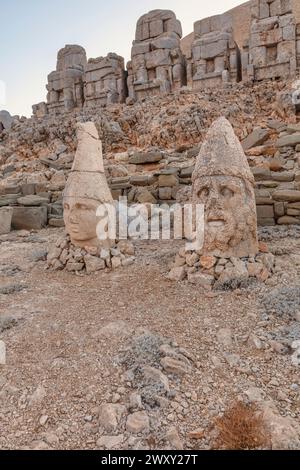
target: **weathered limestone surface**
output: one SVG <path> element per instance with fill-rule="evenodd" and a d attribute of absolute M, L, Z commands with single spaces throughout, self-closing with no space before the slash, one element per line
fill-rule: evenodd
<path fill-rule="evenodd" d="M 94 59 L 90 59 L 86 65 L 84 70 L 85 74 L 85 93 L 85 106 L 104 106 L 116 103 L 123 103 L 126 99 L 127 94 L 126 83 L 126 75 L 124 63 L 124 59 L 116 54 L 110 53 L 105 57 L 101 57 Z"/>
<path fill-rule="evenodd" d="M 239 141 L 236 136 L 230 123 L 224 118 L 219 118 L 211 127 L 202 146 L 197 160 L 193 177 L 192 200 L 194 204 L 203 204 L 205 213 L 205 228 L 203 254 L 220 257 L 243 257 L 254 256 L 258 253 L 257 230 L 257 220 L 254 189 L 254 179 L 249 167 L 246 157 Z"/>
<path fill-rule="evenodd" d="M 106 247 L 110 245 L 110 240 L 104 241 L 98 240 L 96 229 L 100 218 L 96 214 L 97 210 L 101 204 L 107 203 L 113 205 L 113 200 L 109 189 L 104 171 L 102 152 L 102 144 L 99 138 L 95 125 L 91 122 L 81 123 L 77 125 L 77 133 L 78 145 L 72 169 L 66 185 L 63 197 L 65 226 L 67 232 L 70 236 L 72 244 L 79 247 L 93 246 L 98 247 L 102 245 Z"/>
<path fill-rule="evenodd" d="M 6 234 L 10 232 L 11 228 L 11 223 L 12 219 L 13 209 L 9 207 L 4 207 L 0 208 L 0 235 Z"/>
<path fill-rule="evenodd" d="M 78 45 L 67 45 L 58 52 L 56 70 L 52 72 L 48 75 L 47 94 L 47 104 L 41 103 L 33 106 L 33 112 L 37 117 L 41 117 L 46 114 L 58 114 L 78 108 L 82 108 L 84 101 L 84 67 L 87 61 L 85 49 Z"/>
<path fill-rule="evenodd" d="M 13 121 L 13 119 L 9 112 L 5 110 L 1 110 L 3 111 L 0 111 L 0 131 L 4 129 L 9 131 L 11 128 Z"/>
<path fill-rule="evenodd" d="M 135 42 L 134 40 L 131 55 L 132 60 L 127 64 L 128 72 L 128 84 L 129 98 L 139 100 L 149 96 L 169 93 L 179 88 L 185 84 L 185 60 L 180 48 L 180 40 L 182 36 L 182 31 L 181 24 L 172 11 L 164 10 L 154 10 L 145 15 L 140 18 L 137 24 Z"/>
<path fill-rule="evenodd" d="M 39 230 L 47 225 L 47 207 L 21 207 L 15 206 L 17 207 L 13 207 L 12 224 L 12 228 L 15 230 Z"/>
<path fill-rule="evenodd" d="M 241 80 L 240 61 L 240 52 L 238 47 L 233 38 L 232 19 L 231 15 L 217 15 L 194 23 L 194 41 L 192 45 L 192 59 L 189 61 L 187 73 L 188 81 L 193 88 L 216 87 L 229 82 L 236 82 Z"/>
<path fill-rule="evenodd" d="M 243 78 L 246 80 L 257 80 L 293 76 L 296 72 L 296 21 L 293 12 L 292 0 L 253 0 L 252 5 L 252 19 L 249 42 L 245 44 L 243 55 Z"/>

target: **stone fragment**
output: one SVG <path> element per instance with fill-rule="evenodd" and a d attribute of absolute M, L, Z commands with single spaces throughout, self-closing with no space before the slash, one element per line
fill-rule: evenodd
<path fill-rule="evenodd" d="M 85 265 L 87 274 L 89 274 L 105 269 L 106 265 L 104 260 L 95 256 L 90 255 L 86 255 L 84 258 Z"/>
<path fill-rule="evenodd" d="M 151 163 L 157 163 L 161 161 L 163 157 L 162 153 L 159 151 L 152 151 L 148 152 L 135 152 L 129 159 L 129 163 L 137 165 L 139 165 Z"/>
<path fill-rule="evenodd" d="M 0 207 L 0 235 L 8 234 L 11 230 L 12 219 L 13 213 L 13 208 L 7 207 Z"/>
<path fill-rule="evenodd" d="M 267 139 L 269 135 L 269 130 L 267 129 L 259 128 L 257 129 L 256 129 L 250 134 L 242 141 L 242 146 L 244 150 L 245 151 L 253 147 L 263 144 Z"/>
<path fill-rule="evenodd" d="M 47 225 L 47 207 L 43 206 L 44 207 L 13 207 L 12 224 L 12 228 L 15 230 L 40 230 Z"/>
<path fill-rule="evenodd" d="M 128 416 L 127 420 L 126 429 L 129 432 L 135 434 L 139 434 L 144 433 L 146 434 L 150 432 L 150 421 L 148 416 L 146 412 L 142 411 L 140 412 L 136 412 Z"/>
<path fill-rule="evenodd" d="M 280 225 L 299 225 L 300 223 L 300 217 L 298 218 L 290 216 L 282 216 L 284 217 L 280 217 L 277 221 L 277 224 Z"/>
<path fill-rule="evenodd" d="M 36 195 L 30 195 L 19 198 L 18 201 L 17 199 L 18 204 L 25 206 L 25 207 L 30 206 L 39 206 L 43 205 L 48 204 L 48 199 L 40 197 Z"/>
<path fill-rule="evenodd" d="M 268 402 L 262 405 L 263 418 L 270 433 L 271 442 L 272 450 L 300 450 L 300 427 L 298 421 L 288 416 L 286 417 L 280 416 L 273 403 Z"/>
<path fill-rule="evenodd" d="M 176 428 L 171 428 L 166 434 L 166 439 L 174 450 L 183 450 L 184 448 L 183 444 L 179 436 L 178 432 Z"/>
<path fill-rule="evenodd" d="M 134 245 L 128 240 L 120 240 L 118 244 L 118 248 L 120 251 L 122 253 L 129 256 L 134 256 L 135 252 Z"/>
<path fill-rule="evenodd" d="M 215 279 L 214 276 L 206 274 L 200 272 L 196 272 L 194 273 L 190 273 L 188 276 L 188 281 L 192 284 L 194 284 L 202 287 L 207 288 L 211 287 L 214 283 Z"/>
<path fill-rule="evenodd" d="M 109 436 L 105 435 L 98 439 L 97 443 L 97 447 L 98 447 L 105 450 L 120 450 L 122 444 L 124 440 L 124 435 L 113 436 Z"/>
<path fill-rule="evenodd" d="M 173 187 L 177 185 L 178 184 L 178 180 L 177 176 L 173 175 L 160 175 L 159 178 L 158 183 L 160 188 L 167 187 Z"/>
<path fill-rule="evenodd" d="M 217 261 L 217 259 L 213 256 L 201 256 L 200 259 L 200 264 L 204 269 L 208 269 L 209 270 L 214 267 Z"/>
<path fill-rule="evenodd" d="M 218 331 L 217 336 L 218 342 L 224 346 L 229 348 L 233 346 L 233 338 L 232 331 L 228 328 L 223 328 Z"/>
<path fill-rule="evenodd" d="M 167 377 L 158 369 L 148 366 L 144 366 L 142 369 L 142 373 L 147 384 L 152 384 L 156 386 L 161 391 L 167 394 L 170 390 L 169 381 Z"/>
<path fill-rule="evenodd" d="M 0 195 L 0 207 L 8 206 L 16 204 L 18 199 L 21 195 L 21 194 L 17 193 L 19 194 L 10 194 Z"/>
<path fill-rule="evenodd" d="M 0 125 L 2 125 L 3 129 L 7 131 L 10 131 L 13 123 L 13 118 L 8 111 L 4 110 L 3 110 L 1 111 L 0 112 Z"/>
<path fill-rule="evenodd" d="M 166 357 L 161 360 L 161 364 L 163 368 L 168 374 L 172 374 L 182 376 L 190 372 L 191 368 L 184 362 L 180 360 L 170 357 Z"/>
<path fill-rule="evenodd" d="M 180 266 L 182 267 L 175 267 L 169 272 L 168 277 L 170 280 L 175 281 L 181 281 L 185 279 L 186 277 L 186 270 L 184 266 Z"/>
<path fill-rule="evenodd" d="M 37 388 L 30 397 L 28 403 L 29 406 L 31 407 L 39 405 L 43 402 L 47 394 L 45 389 L 44 386 L 40 385 Z"/>
<path fill-rule="evenodd" d="M 122 265 L 122 261 L 121 257 L 115 256 L 114 255 L 111 259 L 111 263 L 112 269 L 116 269 L 118 268 Z"/>
<path fill-rule="evenodd" d="M 152 204 L 156 204 L 157 202 L 156 198 L 155 198 L 151 192 L 147 190 L 144 190 L 140 192 L 137 197 L 137 201 L 141 204 L 148 204 L 146 203 Z"/>
<path fill-rule="evenodd" d="M 196 253 L 191 253 L 186 256 L 186 264 L 191 267 L 193 267 L 199 260 L 199 255 Z"/>
<path fill-rule="evenodd" d="M 103 404 L 100 408 L 99 419 L 99 423 L 101 428 L 108 432 L 114 432 L 117 430 L 120 420 L 124 415 L 127 409 L 123 406 L 118 404 Z"/>
<path fill-rule="evenodd" d="M 272 195 L 274 200 L 279 201 L 292 202 L 296 202 L 300 201 L 300 190 L 286 190 L 282 189 L 280 190 L 274 191 L 273 195 Z"/>
<path fill-rule="evenodd" d="M 296 134 L 295 134 L 284 136 L 278 139 L 276 143 L 276 146 L 280 148 L 281 147 L 287 147 L 289 146 L 294 147 L 299 144 L 300 144 L 300 133 Z"/>

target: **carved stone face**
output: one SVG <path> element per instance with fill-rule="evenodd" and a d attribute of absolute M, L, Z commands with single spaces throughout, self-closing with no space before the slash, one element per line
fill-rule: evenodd
<path fill-rule="evenodd" d="M 92 199 L 77 197 L 79 198 L 66 198 L 64 202 L 64 219 L 67 233 L 70 235 L 71 240 L 74 245 L 83 247 L 86 246 L 99 246 L 99 240 L 97 239 L 96 228 L 100 218 L 96 216 L 97 207 L 98 209 L 100 203 Z"/>
<path fill-rule="evenodd" d="M 245 180 L 238 177 L 226 176 L 204 176 L 196 179 L 193 186 L 193 203 L 203 204 L 205 212 L 205 238 L 203 251 L 208 254 L 227 257 L 234 256 L 241 257 L 250 255 L 256 253 L 257 248 L 256 229 L 256 212 L 253 186 Z"/>

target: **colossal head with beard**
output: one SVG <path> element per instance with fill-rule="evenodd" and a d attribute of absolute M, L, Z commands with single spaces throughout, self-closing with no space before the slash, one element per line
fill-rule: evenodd
<path fill-rule="evenodd" d="M 205 225 L 204 230 L 204 243 L 202 254 L 226 258 L 255 256 L 258 252 L 257 229 L 257 219 L 254 188 L 254 179 L 249 167 L 247 160 L 241 145 L 236 136 L 230 123 L 224 118 L 220 118 L 212 124 L 200 151 L 193 176 L 192 204 L 203 204 Z"/>

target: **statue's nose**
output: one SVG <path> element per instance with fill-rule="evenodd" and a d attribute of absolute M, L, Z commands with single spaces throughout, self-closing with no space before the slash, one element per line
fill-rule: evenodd
<path fill-rule="evenodd" d="M 213 190 L 212 192 L 211 190 L 208 200 L 208 206 L 210 207 L 215 206 L 217 205 L 219 200 L 217 192 Z"/>
<path fill-rule="evenodd" d="M 72 210 L 69 216 L 69 219 L 71 223 L 77 223 L 77 219 L 76 215 Z"/>

